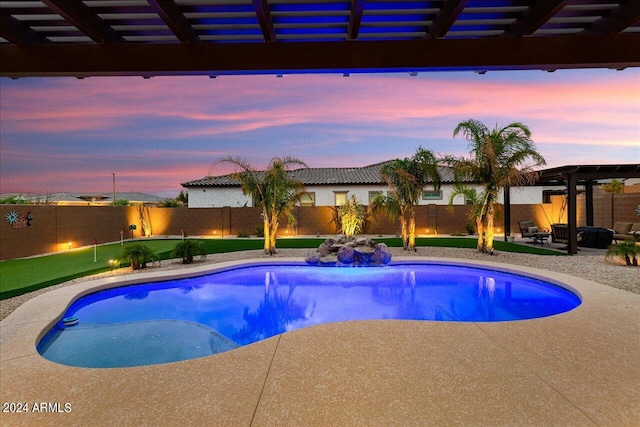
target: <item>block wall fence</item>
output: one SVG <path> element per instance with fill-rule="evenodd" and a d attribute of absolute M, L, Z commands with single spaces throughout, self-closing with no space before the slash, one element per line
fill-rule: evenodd
<path fill-rule="evenodd" d="M 142 228 L 153 236 L 180 236 L 183 231 L 186 237 L 234 237 L 241 233 L 254 235 L 256 226 L 262 224 L 259 208 L 247 207 L 199 208 L 171 208 L 123 206 L 90 207 L 82 206 L 26 205 L 0 205 L 0 260 L 12 259 L 62 251 L 93 244 L 95 239 L 98 244 L 119 241 L 121 230 L 125 239 L 143 237 Z M 434 205 L 417 206 L 416 229 L 418 235 L 449 234 L 465 231 L 465 224 L 472 223 L 468 218 L 470 206 L 455 206 L 451 212 L 446 206 Z M 295 223 L 289 225 L 286 219 L 281 220 L 279 236 L 311 236 L 337 234 L 332 207 L 299 207 L 294 210 Z M 594 225 L 609 228 L 617 221 L 640 222 L 635 210 L 640 203 L 640 193 L 620 194 L 594 194 Z M 517 221 L 531 219 L 541 227 L 550 228 L 551 223 L 566 222 L 566 209 L 563 196 L 553 196 L 550 203 L 511 206 L 511 233 L 519 232 Z M 364 234 L 377 235 L 394 235 L 399 232 L 399 223 L 392 223 L 382 214 L 369 216 Z M 578 200 L 578 226 L 586 224 L 584 195 L 579 195 Z M 501 219 L 496 223 L 498 234 L 503 232 L 503 223 Z M 137 229 L 130 231 L 130 225 L 135 225 Z"/>

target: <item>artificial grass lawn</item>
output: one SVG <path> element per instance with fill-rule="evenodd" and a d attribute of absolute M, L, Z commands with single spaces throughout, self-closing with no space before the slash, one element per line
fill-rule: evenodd
<path fill-rule="evenodd" d="M 110 270 L 109 260 L 117 258 L 122 249 L 121 244 L 117 243 L 98 246 L 96 252 L 97 262 L 94 262 L 94 250 L 93 246 L 45 256 L 2 261 L 0 265 L 0 299 L 5 299 L 77 278 Z M 207 253 L 217 253 L 247 250 L 259 250 L 263 248 L 264 239 L 203 239 Z M 440 237 L 436 238 L 416 238 L 416 246 L 453 247 L 475 249 L 477 241 L 472 238 L 453 238 Z M 496 240 L 493 245 L 497 251 L 529 253 L 544 255 L 565 255 L 562 253 L 542 248 L 510 243 Z M 172 251 L 179 240 L 163 239 L 142 239 L 134 242 L 146 244 L 163 260 L 169 259 Z M 282 238 L 277 241 L 277 248 L 304 248 L 315 249 L 326 239 L 322 238 L 298 238 L 292 239 Z M 391 247 L 402 247 L 401 238 L 374 238 L 377 242 L 384 243 Z"/>

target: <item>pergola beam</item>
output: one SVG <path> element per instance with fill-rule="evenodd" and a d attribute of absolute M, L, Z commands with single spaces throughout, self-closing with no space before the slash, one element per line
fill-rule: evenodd
<path fill-rule="evenodd" d="M 269 4 L 267 0 L 252 0 L 253 6 L 257 16 L 263 35 L 265 42 L 276 42 L 276 35 L 272 18 L 270 12 Z"/>
<path fill-rule="evenodd" d="M 469 2 L 469 0 L 445 0 L 440 10 L 436 16 L 430 27 L 426 37 L 431 38 L 443 38 L 447 33 L 460 14 Z"/>
<path fill-rule="evenodd" d="M 358 40 L 359 32 L 365 5 L 365 0 L 352 0 L 349 22 L 348 27 L 348 40 Z"/>
<path fill-rule="evenodd" d="M 555 182 L 560 182 L 565 181 L 568 174 L 574 175 L 579 183 L 586 181 L 594 181 L 611 178 L 640 178 L 640 164 L 624 164 L 622 165 L 600 165 L 566 166 L 544 170 L 540 175 L 538 181 L 539 184 L 552 184 Z"/>
<path fill-rule="evenodd" d="M 96 45 L 0 45 L 0 76 L 17 77 L 35 76 L 150 75 L 187 75 L 328 72 L 377 72 L 388 71 L 481 70 L 591 68 L 620 68 L 640 66 L 640 34 L 628 34 L 566 37 L 496 38 L 474 39 L 433 39 L 388 41 L 269 43 L 224 43 L 138 44 L 124 43 Z"/>
<path fill-rule="evenodd" d="M 81 1 L 77 0 L 43 0 L 41 1 L 53 11 L 61 16 L 68 22 L 72 24 L 96 43 L 109 43 L 122 42 L 125 40 L 109 27 L 105 23 L 99 16 Z"/>
<path fill-rule="evenodd" d="M 200 41 L 195 31 L 174 1 L 170 0 L 148 0 L 149 5 L 151 6 L 181 42 L 186 43 Z"/>
<path fill-rule="evenodd" d="M 46 43 L 49 41 L 41 35 L 10 15 L 1 11 L 0 12 L 0 36 L 11 43 L 19 45 L 38 43 Z"/>
<path fill-rule="evenodd" d="M 584 33 L 592 34 L 593 33 L 616 34 L 640 21 L 640 1 L 635 1 L 631 0 L 614 8 L 608 16 L 604 16 L 592 23 L 592 24 Z"/>
<path fill-rule="evenodd" d="M 505 36 L 530 36 L 543 25 L 568 3 L 568 0 L 545 0 L 535 2 L 534 7 L 529 7 L 524 13 L 521 19 L 518 19 L 512 23 L 509 29 L 505 31 Z"/>

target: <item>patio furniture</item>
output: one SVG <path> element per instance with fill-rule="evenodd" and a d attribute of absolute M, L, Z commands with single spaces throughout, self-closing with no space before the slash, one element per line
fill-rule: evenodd
<path fill-rule="evenodd" d="M 636 242 L 640 240 L 640 223 L 622 222 L 615 222 L 612 230 L 613 234 L 612 239 L 618 243 L 618 240 L 628 240 L 635 239 Z"/>
<path fill-rule="evenodd" d="M 603 249 L 608 247 L 612 242 L 614 232 L 609 229 L 599 227 L 583 226 L 576 229 L 581 236 L 580 246 L 586 247 Z"/>
<path fill-rule="evenodd" d="M 568 224 L 552 224 L 552 242 L 555 243 L 568 244 Z"/>
<path fill-rule="evenodd" d="M 548 246 L 550 246 L 549 241 L 548 241 L 551 234 L 547 232 L 535 232 L 537 233 L 533 233 L 533 244 L 537 244 L 538 242 L 542 247 L 546 241 Z"/>
<path fill-rule="evenodd" d="M 521 234 L 523 238 L 528 238 L 533 239 L 534 244 L 536 242 L 536 238 L 535 233 L 547 233 L 550 231 L 545 228 L 541 228 L 535 225 L 534 221 L 527 220 L 525 221 L 519 221 L 518 224 Z"/>

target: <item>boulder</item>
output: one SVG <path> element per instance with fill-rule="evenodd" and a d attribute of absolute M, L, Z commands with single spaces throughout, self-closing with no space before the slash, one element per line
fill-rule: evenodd
<path fill-rule="evenodd" d="M 312 251 L 308 252 L 306 258 L 305 257 L 305 262 L 310 265 L 317 265 L 319 262 L 320 256 L 318 252 L 319 251 L 311 252 Z"/>
<path fill-rule="evenodd" d="M 327 256 L 332 252 L 331 250 L 331 246 L 326 243 L 328 242 L 323 242 L 318 248 L 319 256 Z"/>
<path fill-rule="evenodd" d="M 355 241 L 356 245 L 360 245 L 360 246 L 364 245 L 368 245 L 369 241 L 370 240 L 364 237 L 358 237 L 360 238 L 356 238 Z"/>
<path fill-rule="evenodd" d="M 344 245 L 338 252 L 337 257 L 338 262 L 342 264 L 350 264 L 354 263 L 356 255 L 356 251 L 353 247 Z"/>
<path fill-rule="evenodd" d="M 379 243 L 376 247 L 372 256 L 372 262 L 378 265 L 384 265 L 388 264 L 391 260 L 392 255 L 387 245 L 383 243 Z"/>
<path fill-rule="evenodd" d="M 361 253 L 366 254 L 373 254 L 376 248 L 371 246 L 357 246 L 356 250 Z"/>
<path fill-rule="evenodd" d="M 368 266 L 380 266 L 388 264 L 391 260 L 391 253 L 386 244 L 380 244 L 368 238 L 362 237 L 355 237 L 347 238 L 343 235 L 340 235 L 335 238 L 328 238 L 319 246 L 317 251 L 308 253 L 305 260 L 308 264 L 313 265 L 330 266 L 338 264 L 343 265 Z"/>
<path fill-rule="evenodd" d="M 319 264 L 317 265 L 324 266 L 334 266 L 337 264 L 337 260 L 335 256 L 329 255 L 331 256 L 321 257 L 319 259 Z"/>

